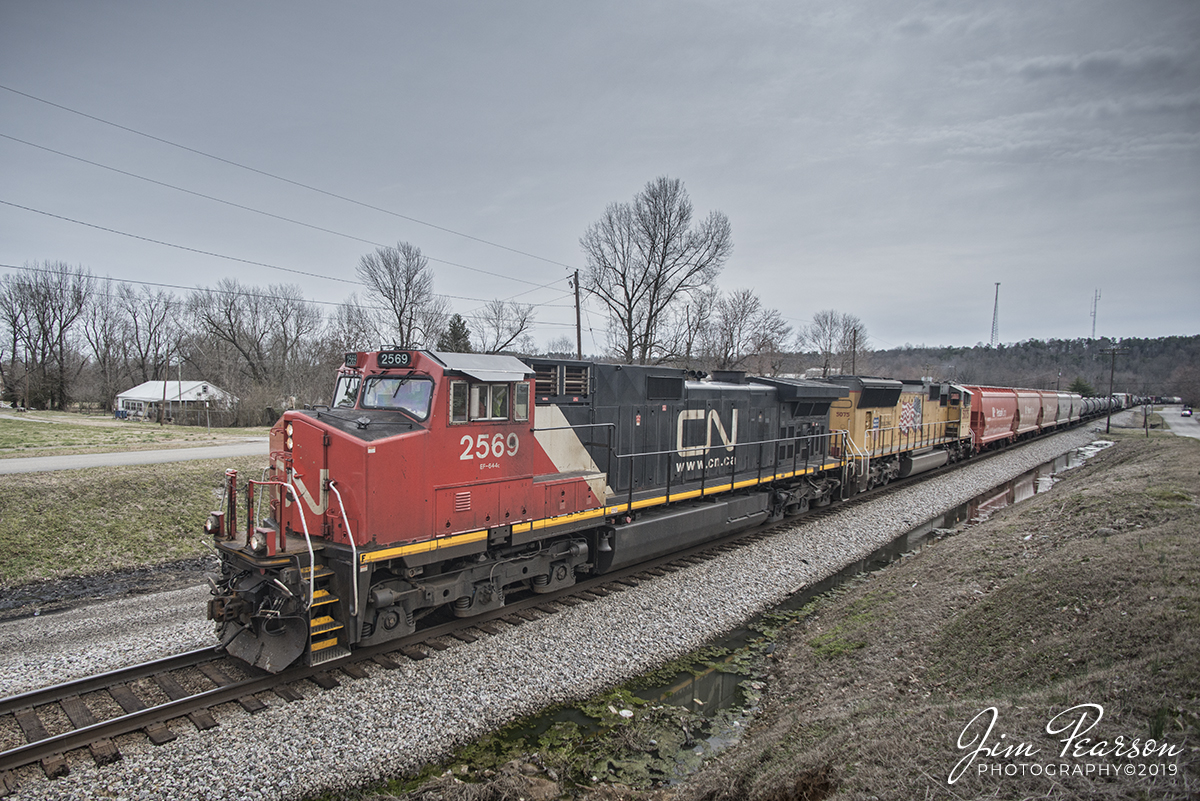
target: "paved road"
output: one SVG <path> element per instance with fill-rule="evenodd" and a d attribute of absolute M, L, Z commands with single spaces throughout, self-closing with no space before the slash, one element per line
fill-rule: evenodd
<path fill-rule="evenodd" d="M 0 474 L 9 474 L 77 469 L 106 466 L 121 466 L 165 463 L 194 460 L 228 458 L 261 455 L 265 459 L 268 454 L 268 438 L 260 437 L 233 444 L 225 445 L 152 450 L 21 458 L 0 459 Z"/>
<path fill-rule="evenodd" d="M 1181 417 L 1181 406 L 1174 406 L 1165 406 L 1160 413 L 1172 432 L 1177 435 L 1200 439 L 1200 422 L 1194 417 Z"/>

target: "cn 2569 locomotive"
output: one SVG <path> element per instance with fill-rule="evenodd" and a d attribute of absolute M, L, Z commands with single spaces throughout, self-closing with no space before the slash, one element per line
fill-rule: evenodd
<path fill-rule="evenodd" d="M 274 673 L 299 660 L 314 665 L 338 658 L 357 645 L 377 644 L 410 635 L 423 617 L 443 608 L 465 617 L 504 606 L 506 593 L 522 590 L 545 594 L 572 585 L 579 574 L 600 574 L 715 538 L 967 456 L 975 449 L 969 390 L 953 385 L 850 377 L 818 381 L 725 374 L 700 382 L 681 369 L 395 349 L 347 354 L 330 406 L 286 412 L 271 431 L 269 470 L 244 484 L 245 513 L 237 509 L 243 490 L 235 471 L 227 471 L 223 506 L 204 525 L 215 541 L 221 564 L 207 612 L 226 652 Z"/>

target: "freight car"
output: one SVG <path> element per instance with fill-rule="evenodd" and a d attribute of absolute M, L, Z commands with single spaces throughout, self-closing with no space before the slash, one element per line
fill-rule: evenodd
<path fill-rule="evenodd" d="M 966 457 L 985 445 L 990 417 L 973 415 L 983 398 L 958 385 L 856 377 L 812 381 L 727 374 L 706 382 L 682 369 L 394 349 L 346 354 L 330 406 L 286 412 L 271 431 L 269 470 L 242 485 L 235 471 L 226 473 L 223 503 L 205 522 L 221 561 L 207 609 L 225 651 L 271 672 L 300 660 L 314 666 L 340 657 L 356 646 L 388 642 L 412 634 L 421 619 L 441 610 L 463 618 L 502 607 L 512 591 L 551 592 L 573 585 L 578 574 L 600 574 L 818 506 L 888 481 Z"/>

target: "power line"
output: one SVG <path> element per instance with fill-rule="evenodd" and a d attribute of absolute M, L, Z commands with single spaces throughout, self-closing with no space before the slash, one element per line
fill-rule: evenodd
<path fill-rule="evenodd" d="M 293 300 L 295 299 L 266 293 L 249 291 L 245 289 L 229 290 L 218 287 L 185 286 L 159 282 L 153 282 L 119 278 L 107 276 L 90 276 L 99 281 L 113 281 L 126 284 L 178 290 L 185 292 L 209 292 L 222 295 L 237 296 L 269 300 Z M 7 269 L 50 274 L 61 274 L 63 270 L 0 263 L 0 269 Z M 304 297 L 301 301 L 308 304 L 339 307 L 344 302 L 313 300 Z M 561 300 L 565 295 L 543 304 L 535 304 L 535 306 L 549 308 L 574 308 L 567 305 L 551 305 L 554 300 Z M 356 304 L 361 308 L 379 311 L 391 311 L 384 306 L 365 304 Z M 98 291 L 94 294 L 112 298 L 119 297 L 107 292 Z M 168 301 L 173 304 L 182 304 L 183 299 L 176 298 Z M 565 323 L 541 322 L 536 324 L 557 325 L 569 325 Z"/>
<path fill-rule="evenodd" d="M 306 228 L 378 247 L 389 247 L 382 243 L 280 215 L 182 187 L 51 148 L 1 133 L 0 138 L 12 141 L 66 158 L 169 189 Z M 568 279 L 558 279 L 550 284 L 540 285 L 534 282 L 481 269 L 425 255 L 428 260 L 495 277 L 527 284 L 540 288 Z"/>
<path fill-rule="evenodd" d="M 365 287 L 364 282 L 319 274 L 223 254 L 168 242 L 90 223 L 0 199 L 1 204 L 103 231 L 135 239 L 202 255 L 214 257 L 254 266 L 258 266 L 314 278 L 318 278 Z M 434 293 L 436 296 L 476 303 L 488 303 L 487 299 L 476 298 L 438 293 Z M 546 288 L 551 284 L 537 288 Z"/>
<path fill-rule="evenodd" d="M 357 285 L 361 285 L 361 282 L 319 274 L 241 258 L 176 244 L 90 223 L 0 199 L 1 204 L 69 222 L 102 231 L 181 250 L 255 266 L 259 266 L 300 275 Z"/>
<path fill-rule="evenodd" d="M 0 88 L 12 93 L 91 120 L 173 147 L 291 185 L 417 224 L 510 252 L 571 270 L 576 269 L 570 265 L 513 248 L 373 205 L 307 184 L 262 170 L 160 137 L 83 112 L 1 84 Z"/>

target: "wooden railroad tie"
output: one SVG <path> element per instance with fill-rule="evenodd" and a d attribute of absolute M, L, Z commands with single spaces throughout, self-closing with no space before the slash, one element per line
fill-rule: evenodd
<path fill-rule="evenodd" d="M 341 666 L 342 672 L 354 679 L 364 679 L 369 677 L 369 672 L 359 663 L 352 662 Z"/>
<path fill-rule="evenodd" d="M 143 711 L 149 707 L 132 691 L 129 685 L 120 684 L 108 688 L 108 692 L 127 714 L 131 714 Z M 165 723 L 150 723 L 143 729 L 154 745 L 161 745 L 176 739 L 177 735 L 167 727 Z"/>
<path fill-rule="evenodd" d="M 81 729 L 95 724 L 97 720 L 81 697 L 73 696 L 61 700 L 60 705 L 76 729 Z M 122 756 L 111 739 L 105 738 L 89 744 L 89 750 L 98 767 L 121 760 Z"/>
<path fill-rule="evenodd" d="M 323 689 L 328 690 L 341 686 L 341 683 L 329 672 L 319 672 L 310 677 L 312 681 Z"/>
<path fill-rule="evenodd" d="M 377 664 L 386 670 L 394 670 L 400 668 L 400 663 L 396 661 L 386 654 L 379 654 L 372 657 L 372 660 Z"/>
<path fill-rule="evenodd" d="M 163 674 L 154 676 L 154 680 L 171 701 L 176 701 L 190 696 L 192 694 L 187 691 L 169 674 Z M 216 727 L 217 723 L 209 710 L 201 710 L 189 713 L 188 717 L 199 730 L 205 730 Z"/>

